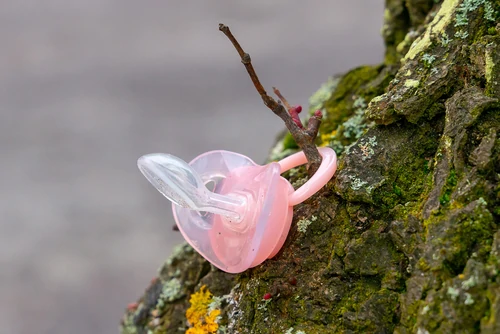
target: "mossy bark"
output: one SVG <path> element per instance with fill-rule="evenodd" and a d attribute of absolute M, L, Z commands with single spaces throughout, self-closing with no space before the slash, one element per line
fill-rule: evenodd
<path fill-rule="evenodd" d="M 325 120 L 321 127 L 317 145 L 332 145 L 340 154 L 338 171 L 330 183 L 313 198 L 294 208 L 294 222 L 285 245 L 276 257 L 239 275 L 229 275 L 213 268 L 188 246 L 183 246 L 165 264 L 157 280 L 151 285 L 136 306 L 129 308 L 122 321 L 122 333 L 183 333 L 188 327 L 185 316 L 191 294 L 205 284 L 214 296 L 224 297 L 217 306 L 222 309 L 219 331 L 229 333 L 332 333 L 340 332 L 405 333 L 500 333 L 500 232 L 498 224 L 500 213 L 500 138 L 500 24 L 500 3 L 492 0 L 387 0 L 383 33 L 387 47 L 385 62 L 377 66 L 363 66 L 330 80 L 312 99 L 311 104 L 324 110 Z M 297 187 L 308 178 L 305 169 L 294 169 L 284 175 Z M 273 152 L 273 158 L 291 153 L 296 148 L 288 136 Z M 264 302 L 263 296 L 269 292 L 273 298 Z"/>

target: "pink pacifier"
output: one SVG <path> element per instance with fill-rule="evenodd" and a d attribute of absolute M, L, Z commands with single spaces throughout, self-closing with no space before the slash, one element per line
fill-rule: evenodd
<path fill-rule="evenodd" d="M 323 147 L 318 149 L 323 158 L 320 167 L 313 177 L 297 190 L 284 178 L 279 175 L 290 169 L 306 163 L 306 157 L 302 151 L 277 162 L 273 162 L 264 166 L 258 165 L 246 156 L 228 151 L 211 151 L 197 157 L 188 164 L 177 157 L 167 154 L 150 154 L 142 156 L 138 161 L 138 167 L 151 184 L 173 203 L 174 218 L 182 234 L 189 244 L 217 268 L 229 273 L 238 273 L 255 266 L 276 255 L 283 245 L 289 231 L 293 214 L 293 207 L 307 199 L 319 190 L 331 179 L 337 168 L 337 160 L 335 152 L 331 148 Z M 213 190 L 208 190 L 208 186 L 213 186 Z"/>

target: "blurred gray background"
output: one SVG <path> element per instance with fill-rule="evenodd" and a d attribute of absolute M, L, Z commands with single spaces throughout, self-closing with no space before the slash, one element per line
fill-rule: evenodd
<path fill-rule="evenodd" d="M 313 1 L 289 0 L 215 1 L 52 0 L 10 1 L 0 1 L 0 154 L 0 332 L 7 334 L 55 333 L 62 334 L 116 333 L 125 306 L 139 297 L 175 244 L 181 242 L 180 234 L 172 231 L 173 220 L 169 203 L 141 175 L 136 166 L 136 159 L 145 153 L 168 152 L 189 161 L 200 153 L 215 149 L 234 150 L 260 162 L 264 160 L 278 131 L 283 128 L 282 121 L 263 106 L 232 46 L 218 29 L 219 21 L 229 25 L 253 60 L 257 71 L 268 90 L 275 84 L 292 103 L 307 106 L 307 99 L 329 76 L 362 64 L 380 62 L 383 56 L 382 40 L 379 34 L 383 15 L 383 0 L 347 0 Z"/>

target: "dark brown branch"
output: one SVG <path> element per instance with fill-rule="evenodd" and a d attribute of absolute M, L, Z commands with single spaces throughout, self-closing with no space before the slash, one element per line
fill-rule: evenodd
<path fill-rule="evenodd" d="M 290 114 L 293 108 L 276 88 L 275 93 L 283 103 L 278 102 L 268 95 L 266 91 L 260 82 L 251 62 L 251 58 L 249 54 L 244 51 L 239 43 L 230 31 L 229 27 L 223 24 L 219 24 L 219 30 L 224 33 L 231 42 L 237 51 L 256 89 L 260 95 L 265 105 L 284 121 L 287 128 L 298 145 L 303 151 L 308 161 L 309 165 L 308 171 L 311 176 L 316 171 L 320 164 L 322 159 L 314 142 L 317 135 L 321 119 L 321 113 L 315 115 L 310 118 L 307 130 L 303 128 L 302 124 L 297 115 L 295 120 Z M 294 113 L 301 112 L 297 108 Z"/>
<path fill-rule="evenodd" d="M 264 88 L 260 82 L 251 62 L 251 58 L 249 54 L 244 52 L 238 41 L 236 39 L 232 34 L 228 27 L 223 24 L 219 24 L 219 30 L 223 32 L 229 39 L 237 51 L 241 59 L 241 61 L 244 65 L 254 85 L 258 92 L 261 96 L 264 102 L 271 110 L 275 108 L 277 103 L 268 96 Z"/>
<path fill-rule="evenodd" d="M 317 135 L 321 121 L 321 120 L 323 116 L 320 110 L 317 110 L 314 114 L 314 115 L 310 117 L 309 122 L 308 120 L 307 133 L 311 136 L 317 137 L 315 136 Z"/>

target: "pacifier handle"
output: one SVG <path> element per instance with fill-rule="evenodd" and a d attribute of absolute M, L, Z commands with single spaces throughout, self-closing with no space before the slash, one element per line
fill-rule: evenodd
<path fill-rule="evenodd" d="M 319 147 L 318 150 L 323 159 L 320 166 L 316 172 L 306 183 L 289 195 L 289 205 L 294 206 L 308 199 L 324 186 L 333 176 L 337 168 L 337 157 L 335 151 L 328 147 Z M 305 152 L 298 152 L 278 162 L 281 167 L 281 173 L 285 172 L 291 169 L 304 164 L 308 162 L 304 153 Z"/>
<path fill-rule="evenodd" d="M 142 156 L 137 163 L 139 168 L 142 173 L 154 187 L 168 199 L 178 206 L 201 212 L 208 212 L 221 215 L 237 220 L 241 218 L 241 214 L 245 209 L 245 200 L 238 197 L 218 194 L 208 190 L 198 173 L 188 164 L 181 159 L 169 154 L 156 153 Z"/>

